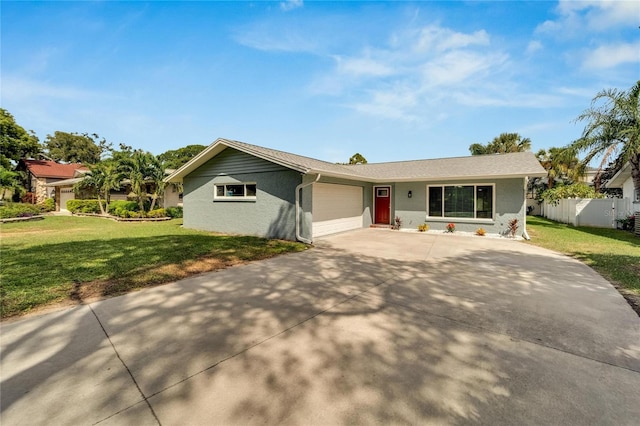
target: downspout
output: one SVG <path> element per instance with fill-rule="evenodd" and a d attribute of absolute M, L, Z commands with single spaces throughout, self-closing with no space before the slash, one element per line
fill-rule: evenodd
<path fill-rule="evenodd" d="M 301 203 L 300 196 L 300 192 L 302 189 L 315 183 L 320 179 L 321 175 L 322 174 L 318 173 L 315 180 L 311 182 L 306 183 L 302 183 L 296 186 L 295 193 L 295 198 L 296 212 L 295 216 L 296 222 L 296 239 L 306 244 L 312 244 L 312 240 L 302 237 L 300 233 L 300 214 L 301 210 L 300 201 Z"/>
<path fill-rule="evenodd" d="M 527 232 L 526 226 L 527 212 L 527 199 L 528 181 L 528 177 L 524 177 L 524 210 L 523 231 L 522 235 L 525 240 L 530 240 L 530 238 Z"/>

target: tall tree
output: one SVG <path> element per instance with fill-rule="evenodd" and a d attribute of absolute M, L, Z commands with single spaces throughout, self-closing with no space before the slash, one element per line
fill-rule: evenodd
<path fill-rule="evenodd" d="M 21 197 L 26 191 L 22 183 L 19 174 L 10 170 L 5 168 L 4 166 L 0 165 L 0 200 L 4 200 L 6 192 L 12 197 L 14 193 L 19 192 Z"/>
<path fill-rule="evenodd" d="M 36 156 L 41 150 L 41 146 L 38 139 L 32 131 L 27 132 L 24 128 L 17 124 L 13 116 L 7 110 L 0 108 L 0 165 L 10 171 L 20 159 L 32 157 Z"/>
<path fill-rule="evenodd" d="M 355 153 L 354 155 L 350 157 L 349 162 L 348 164 L 352 165 L 359 164 L 367 164 L 367 162 L 366 158 L 359 153 Z"/>
<path fill-rule="evenodd" d="M 162 164 L 158 158 L 152 155 L 148 156 L 148 163 L 147 178 L 153 185 L 153 192 L 151 195 L 151 203 L 150 210 L 153 210 L 155 208 L 157 200 L 163 197 L 165 192 L 165 185 L 164 181 L 165 175 L 165 170 Z"/>
<path fill-rule="evenodd" d="M 536 155 L 541 164 L 548 173 L 546 185 L 548 190 L 553 188 L 555 181 L 559 180 L 566 184 L 572 184 L 578 181 L 581 176 L 584 175 L 585 167 L 580 161 L 572 150 L 561 148 L 552 147 L 547 150 L 541 149 Z"/>
<path fill-rule="evenodd" d="M 78 188 L 91 188 L 95 190 L 97 196 L 101 214 L 105 214 L 109 212 L 110 195 L 111 189 L 117 189 L 120 187 L 121 175 L 118 171 L 117 165 L 114 161 L 110 160 L 89 166 L 89 171 L 82 180 L 77 185 Z"/>
<path fill-rule="evenodd" d="M 475 143 L 469 146 L 469 149 L 472 155 L 480 155 L 491 154 L 508 153 L 528 151 L 531 149 L 531 140 L 528 138 L 523 138 L 517 133 L 501 133 L 501 134 L 485 145 Z"/>
<path fill-rule="evenodd" d="M 177 169 L 181 167 L 206 148 L 206 146 L 194 144 L 196 145 L 190 145 L 174 150 L 169 150 L 157 156 L 164 168 L 171 169 Z"/>
<path fill-rule="evenodd" d="M 60 131 L 56 131 L 53 136 L 48 134 L 44 142 L 46 153 L 48 157 L 55 161 L 74 162 L 89 164 L 95 164 L 99 162 L 103 153 L 109 149 L 110 145 L 103 137 L 102 139 L 96 134 L 87 134 L 69 133 Z"/>
<path fill-rule="evenodd" d="M 607 89 L 596 94 L 591 103 L 590 107 L 577 117 L 576 121 L 583 121 L 587 123 L 580 138 L 572 143 L 570 148 L 578 152 L 587 152 L 582 163 L 587 164 L 596 157 L 602 156 L 601 167 L 612 159 L 617 159 L 623 164 L 629 161 L 635 192 L 640 191 L 640 79 L 629 90 Z"/>
<path fill-rule="evenodd" d="M 125 152 L 118 156 L 118 167 L 124 178 L 129 180 L 132 193 L 136 196 L 140 211 L 144 211 L 144 201 L 150 197 L 154 198 L 154 194 L 147 193 L 147 183 L 161 182 L 164 177 L 163 170 L 159 161 L 153 154 L 139 150 Z M 162 179 L 158 179 L 162 172 Z M 162 192 L 163 188 L 158 190 Z"/>

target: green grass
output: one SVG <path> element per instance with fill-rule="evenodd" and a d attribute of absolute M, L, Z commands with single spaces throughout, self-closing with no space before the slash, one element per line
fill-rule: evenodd
<path fill-rule="evenodd" d="M 3 318 L 28 312 L 33 309 L 56 303 L 80 303 L 83 299 L 118 295 L 136 289 L 168 282 L 201 272 L 218 269 L 237 263 L 271 257 L 280 254 L 304 250 L 306 246 L 298 243 L 247 236 L 230 236 L 185 229 L 181 227 L 182 218 L 164 222 L 124 223 L 93 217 L 52 216 L 40 221 L 0 224 L 1 247 L 0 294 L 1 298 L 0 313 Z"/>
<path fill-rule="evenodd" d="M 555 222 L 539 217 L 527 216 L 527 227 L 531 239 L 530 243 L 575 257 L 590 266 L 608 280 L 636 295 L 640 295 L 640 238 L 635 236 L 631 232 L 607 228 L 575 227 Z"/>

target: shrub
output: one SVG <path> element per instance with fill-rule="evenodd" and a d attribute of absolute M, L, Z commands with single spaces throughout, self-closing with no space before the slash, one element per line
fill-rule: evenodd
<path fill-rule="evenodd" d="M 454 233 L 455 231 L 456 225 L 453 223 L 448 223 L 446 226 L 446 232 L 450 233 Z"/>
<path fill-rule="evenodd" d="M 509 234 L 511 237 L 515 237 L 516 232 L 519 226 L 518 224 L 518 220 L 519 219 L 515 218 L 509 221 L 509 229 L 508 227 Z"/>
<path fill-rule="evenodd" d="M 418 225 L 418 231 L 421 232 L 425 232 L 429 230 L 429 225 L 425 223 L 424 224 Z"/>
<path fill-rule="evenodd" d="M 0 218 L 3 219 L 21 217 L 28 217 L 40 214 L 42 210 L 40 206 L 31 204 L 23 203 L 7 203 L 6 205 L 0 206 Z"/>
<path fill-rule="evenodd" d="M 557 205 L 560 199 L 571 198 L 605 198 L 604 194 L 597 193 L 594 188 L 583 182 L 579 182 L 571 185 L 559 185 L 551 189 L 546 190 L 540 195 L 541 199 L 548 202 L 553 205 Z"/>
<path fill-rule="evenodd" d="M 392 224 L 392 229 L 397 230 L 399 230 L 400 229 L 402 225 L 402 221 L 400 217 L 398 216 L 396 216 L 394 222 L 393 226 Z"/>
<path fill-rule="evenodd" d="M 97 200 L 77 200 L 76 199 L 67 201 L 66 208 L 72 213 L 100 213 L 100 208 Z"/>
<path fill-rule="evenodd" d="M 616 222 L 618 222 L 620 226 L 623 230 L 627 230 L 634 231 L 635 229 L 635 217 L 634 215 L 630 215 L 626 217 L 621 219 L 616 219 Z"/>
<path fill-rule="evenodd" d="M 478 228 L 476 231 L 476 235 L 481 236 L 485 236 L 487 231 L 482 228 Z"/>
<path fill-rule="evenodd" d="M 183 207 L 177 206 L 175 207 L 169 207 L 166 209 L 166 213 L 168 217 L 175 218 L 182 218 L 183 216 Z"/>
<path fill-rule="evenodd" d="M 55 200 L 52 198 L 48 198 L 43 201 L 43 202 L 39 204 L 43 212 L 50 212 L 55 210 Z"/>
<path fill-rule="evenodd" d="M 36 204 L 37 198 L 36 194 L 31 192 L 27 192 L 21 199 L 21 203 L 26 204 Z"/>
<path fill-rule="evenodd" d="M 150 218 L 158 218 L 167 217 L 166 213 L 164 208 L 157 208 L 159 209 L 155 209 L 148 212 L 146 216 Z"/>
<path fill-rule="evenodd" d="M 109 213 L 116 216 L 125 218 L 130 217 L 137 217 L 135 216 L 131 216 L 130 214 L 138 211 L 139 208 L 137 202 L 131 201 L 117 200 L 119 201 L 114 201 L 110 203 L 109 208 Z"/>

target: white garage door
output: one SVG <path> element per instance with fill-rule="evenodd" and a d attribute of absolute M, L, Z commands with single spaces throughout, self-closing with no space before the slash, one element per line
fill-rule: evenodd
<path fill-rule="evenodd" d="M 317 183 L 313 185 L 313 194 L 312 198 L 313 208 L 313 237 L 317 237 L 330 234 L 354 229 L 361 228 L 363 223 L 363 188 L 356 186 Z"/>
<path fill-rule="evenodd" d="M 60 209 L 63 211 L 67 211 L 66 202 L 70 200 L 75 199 L 75 195 L 73 189 L 69 188 L 61 188 L 60 191 Z"/>

